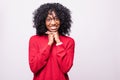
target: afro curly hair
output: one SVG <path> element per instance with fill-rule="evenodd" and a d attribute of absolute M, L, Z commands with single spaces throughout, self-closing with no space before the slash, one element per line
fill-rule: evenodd
<path fill-rule="evenodd" d="M 36 28 L 36 34 L 39 35 L 45 35 L 45 33 L 47 30 L 46 26 L 45 21 L 48 15 L 49 11 L 54 11 L 55 12 L 57 17 L 59 18 L 60 22 L 60 28 L 58 30 L 59 34 L 62 35 L 69 35 L 69 34 L 71 30 L 70 31 L 72 21 L 71 18 L 70 12 L 71 14 L 70 10 L 61 4 L 59 3 L 44 3 L 44 4 L 39 7 L 39 8 L 34 11 L 33 16 L 34 14 L 33 20 L 33 24 L 34 22 L 33 27 Z"/>

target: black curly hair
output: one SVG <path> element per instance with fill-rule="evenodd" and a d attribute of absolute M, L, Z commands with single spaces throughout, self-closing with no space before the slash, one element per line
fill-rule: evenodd
<path fill-rule="evenodd" d="M 71 30 L 70 31 L 71 24 L 72 22 L 70 13 L 71 13 L 69 9 L 59 3 L 44 3 L 44 4 L 39 7 L 39 8 L 34 11 L 33 16 L 34 14 L 33 20 L 33 24 L 34 22 L 33 27 L 36 28 L 36 34 L 39 35 L 45 35 L 45 33 L 47 30 L 46 26 L 45 21 L 49 12 L 50 11 L 54 11 L 59 19 L 60 21 L 60 28 L 58 30 L 59 34 L 62 35 L 69 35 L 69 34 Z"/>

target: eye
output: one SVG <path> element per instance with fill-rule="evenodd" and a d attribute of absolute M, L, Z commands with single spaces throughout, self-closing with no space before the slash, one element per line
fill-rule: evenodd
<path fill-rule="evenodd" d="M 51 21 L 52 19 L 51 18 L 47 18 L 46 21 Z"/>
<path fill-rule="evenodd" d="M 54 17 L 52 18 L 48 17 L 47 16 L 46 21 L 51 22 L 52 20 L 57 21 L 59 21 L 59 18 L 58 17 Z"/>
<path fill-rule="evenodd" d="M 57 17 L 54 18 L 55 21 L 59 21 L 59 18 Z"/>

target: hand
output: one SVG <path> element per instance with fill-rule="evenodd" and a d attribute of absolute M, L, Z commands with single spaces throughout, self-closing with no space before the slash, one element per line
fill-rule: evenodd
<path fill-rule="evenodd" d="M 61 42 L 59 38 L 59 36 L 58 32 L 53 32 L 54 36 L 54 37 L 56 44 Z"/>
<path fill-rule="evenodd" d="M 46 34 L 48 34 L 48 40 L 49 38 L 48 45 L 52 45 L 55 40 L 56 44 L 61 42 L 59 38 L 59 36 L 58 32 L 53 32 L 47 31 Z"/>
<path fill-rule="evenodd" d="M 52 45 L 54 41 L 54 36 L 52 32 L 48 31 L 45 33 L 48 34 L 48 45 Z"/>

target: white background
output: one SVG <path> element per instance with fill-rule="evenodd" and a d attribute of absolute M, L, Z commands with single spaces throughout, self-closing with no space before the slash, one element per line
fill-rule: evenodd
<path fill-rule="evenodd" d="M 72 13 L 72 20 L 73 20 L 71 36 L 75 39 L 76 44 L 75 51 L 74 64 L 72 68 L 69 73 L 70 79 L 71 80 L 120 80 L 120 4 L 120 0 L 0 0 L 0 80 L 32 80 L 33 75 L 29 68 L 28 59 L 28 43 L 30 36 L 31 36 L 35 34 L 35 29 L 32 27 L 33 25 L 32 21 L 33 15 L 32 16 L 33 11 L 37 8 L 42 4 L 48 2 L 59 2 L 70 9 Z"/>

